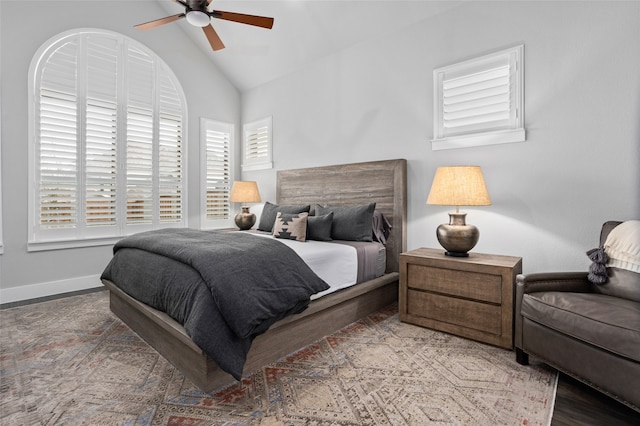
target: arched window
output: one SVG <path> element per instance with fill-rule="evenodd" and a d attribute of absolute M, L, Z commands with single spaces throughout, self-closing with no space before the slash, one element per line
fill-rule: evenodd
<path fill-rule="evenodd" d="M 29 250 L 35 250 L 109 243 L 115 237 L 166 226 L 179 227 L 186 225 L 185 133 L 186 104 L 182 90 L 175 76 L 160 58 L 138 42 L 113 32 L 83 29 L 65 33 L 47 41 L 34 56 L 30 69 L 30 138 L 29 163 L 31 180 L 29 202 Z"/>

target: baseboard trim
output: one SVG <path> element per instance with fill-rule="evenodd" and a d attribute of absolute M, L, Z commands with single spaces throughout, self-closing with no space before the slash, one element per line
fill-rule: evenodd
<path fill-rule="evenodd" d="M 9 304 L 60 295 L 68 293 L 91 289 L 102 288 L 103 286 L 100 280 L 100 275 L 90 275 L 92 276 L 76 277 L 62 280 L 39 283 L 15 287 L 0 289 L 0 308 L 4 308 Z"/>

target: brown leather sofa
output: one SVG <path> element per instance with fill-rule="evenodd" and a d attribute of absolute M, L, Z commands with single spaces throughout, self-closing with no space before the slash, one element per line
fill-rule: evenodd
<path fill-rule="evenodd" d="M 607 266 L 607 283 L 595 284 L 590 281 L 586 272 L 542 273 L 516 276 L 515 341 L 517 363 L 528 365 L 530 355 L 624 403 L 635 410 L 640 412 L 640 274 L 631 270 Z M 612 230 L 622 222 L 610 221 L 603 225 L 600 237 L 601 248 Z"/>

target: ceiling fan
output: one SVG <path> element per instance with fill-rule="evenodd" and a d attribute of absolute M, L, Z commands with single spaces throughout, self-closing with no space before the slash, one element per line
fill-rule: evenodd
<path fill-rule="evenodd" d="M 187 21 L 194 26 L 202 27 L 205 34 L 213 50 L 215 51 L 223 49 L 225 46 L 211 24 L 211 18 L 221 19 L 265 28 L 271 29 L 274 22 L 273 18 L 231 12 L 219 11 L 215 10 L 209 11 L 208 7 L 213 0 L 172 0 L 185 6 L 185 12 L 141 24 L 135 25 L 135 28 L 142 30 L 148 30 L 186 17 Z"/>

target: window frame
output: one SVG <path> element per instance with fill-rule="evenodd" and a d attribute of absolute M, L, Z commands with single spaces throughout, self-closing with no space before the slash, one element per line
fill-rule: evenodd
<path fill-rule="evenodd" d="M 434 98 L 433 111 L 433 139 L 431 140 L 432 150 L 441 150 L 497 144 L 526 141 L 526 134 L 524 123 L 524 45 L 516 46 L 433 70 L 433 94 Z M 508 70 L 508 85 L 509 118 L 495 121 L 479 121 L 474 125 L 469 125 L 467 129 L 446 131 L 446 114 L 444 110 L 445 98 L 445 91 L 450 89 L 445 88 L 445 83 L 458 79 L 472 78 L 473 76 L 488 72 L 495 68 L 497 64 L 507 64 Z"/>
<path fill-rule="evenodd" d="M 200 186 L 201 190 L 200 195 L 200 225 L 201 229 L 212 229 L 227 228 L 233 226 L 234 209 L 229 199 L 231 188 L 233 184 L 235 173 L 235 125 L 232 123 L 201 117 L 200 122 Z M 208 163 L 208 151 L 210 141 L 207 132 L 211 131 L 228 134 L 227 159 L 228 173 L 228 181 L 222 185 L 227 187 L 226 197 L 227 211 L 227 215 L 218 219 L 208 219 L 208 212 L 207 193 L 209 188 L 208 175 L 209 170 Z"/>
<path fill-rule="evenodd" d="M 273 123 L 272 116 L 243 124 L 242 159 L 243 157 L 242 171 L 249 171 L 269 169 L 273 168 Z M 251 147 L 256 139 L 266 139 L 266 141 L 258 142 L 259 147 Z M 251 151 L 256 151 L 256 149 L 266 151 L 253 156 Z"/>
<path fill-rule="evenodd" d="M 165 227 L 187 227 L 188 214 L 187 155 L 187 104 L 181 85 L 173 72 L 159 56 L 142 44 L 122 34 L 100 29 L 82 28 L 63 32 L 47 40 L 34 55 L 29 71 L 29 181 L 28 232 L 27 251 L 35 251 L 106 245 L 111 244 L 125 236 L 137 232 Z M 111 157 L 116 165 L 115 179 L 116 187 L 114 219 L 108 225 L 92 226 L 85 220 L 88 212 L 87 182 L 89 178 L 84 169 L 88 160 L 86 153 L 88 135 L 85 131 L 87 123 L 84 111 L 89 103 L 87 87 L 92 88 L 101 86 L 88 86 L 82 76 L 75 76 L 76 94 L 75 104 L 80 112 L 77 116 L 74 129 L 77 164 L 76 169 L 76 209 L 83 210 L 77 223 L 64 229 L 41 229 L 40 212 L 40 121 L 42 117 L 40 110 L 42 72 L 57 50 L 70 42 L 85 43 L 91 36 L 114 40 L 118 81 L 125 81 L 125 74 L 133 59 L 132 52 L 141 53 L 149 63 L 149 75 L 152 79 L 152 100 L 149 106 L 151 121 L 152 170 L 151 175 L 152 194 L 150 222 L 143 224 L 133 224 L 127 213 L 128 188 L 130 184 L 126 172 L 128 140 L 128 129 L 129 109 L 132 104 L 128 83 L 118 83 L 116 91 L 113 124 L 114 152 Z M 175 159 L 177 165 L 177 187 L 179 203 L 179 220 L 163 222 L 160 204 L 166 186 L 160 171 L 160 146 L 163 142 L 159 129 L 166 127 L 173 116 L 179 124 L 177 132 Z M 174 96 L 175 104 L 161 105 L 159 84 L 168 82 L 171 86 L 169 93 Z M 86 69 L 87 63 L 79 59 L 77 69 Z M 79 49 L 75 58 L 81 58 L 86 54 Z"/>

